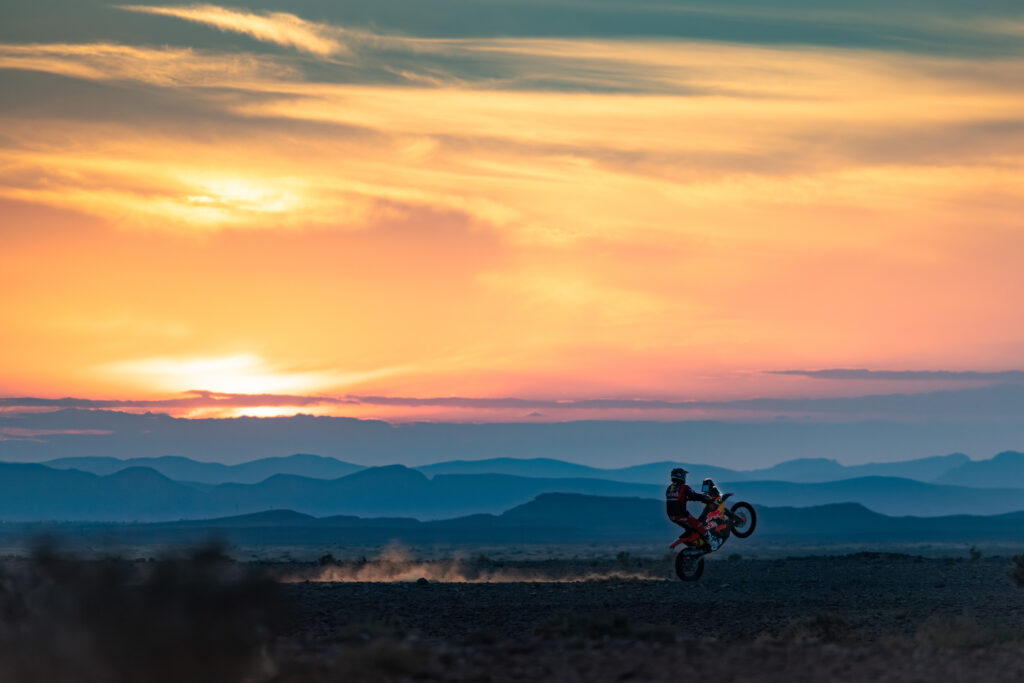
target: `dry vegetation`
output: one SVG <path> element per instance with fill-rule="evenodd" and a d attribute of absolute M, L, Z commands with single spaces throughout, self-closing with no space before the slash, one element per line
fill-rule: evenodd
<path fill-rule="evenodd" d="M 4 563 L 0 580 L 0 681 L 63 681 L 100 682 L 240 680 L 257 676 L 268 667 L 267 650 L 275 631 L 284 623 L 284 605 L 278 585 L 250 568 L 231 562 L 216 547 L 205 548 L 187 555 L 148 562 L 129 562 L 119 559 L 81 562 L 44 546 L 29 560 Z"/>
<path fill-rule="evenodd" d="M 1012 579 L 1018 587 L 1024 588 L 1024 555 L 1017 555 L 1012 558 L 1012 562 L 1013 562 L 1010 574 Z"/>

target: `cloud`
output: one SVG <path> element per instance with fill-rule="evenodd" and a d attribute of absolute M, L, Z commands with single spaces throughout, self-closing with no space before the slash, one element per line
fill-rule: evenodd
<path fill-rule="evenodd" d="M 92 409 L 156 409 L 235 408 L 258 407 L 298 407 L 357 403 L 352 399 L 321 396 L 311 396 L 272 394 L 238 394 L 214 392 L 202 390 L 193 390 L 178 398 L 145 400 L 129 399 L 94 399 L 69 397 L 59 398 L 17 397 L 0 398 L 0 407 L 15 408 Z"/>
<path fill-rule="evenodd" d="M 980 371 L 886 371 L 863 369 L 839 369 L 805 370 L 789 370 L 767 371 L 767 374 L 801 376 L 818 379 L 839 380 L 889 380 L 962 381 L 983 381 L 1016 382 L 1024 381 L 1024 371 L 1012 370 L 988 372 Z"/>
<path fill-rule="evenodd" d="M 13 69 L 46 72 L 73 78 L 91 80 L 134 81 L 162 87 L 184 86 L 193 87 L 238 87 L 250 82 L 295 77 L 295 70 L 267 57 L 245 54 L 231 54 L 176 47 L 149 48 L 107 43 L 61 44 L 20 44 L 0 43 L 0 69 Z"/>
<path fill-rule="evenodd" d="M 176 398 L 144 400 L 16 397 L 0 398 L 0 408 L 19 409 L 94 409 L 171 411 L 217 409 L 228 415 L 231 409 L 326 407 L 334 406 L 333 414 L 342 414 L 351 409 L 368 406 L 421 409 L 438 408 L 471 411 L 514 411 L 514 416 L 540 417 L 558 419 L 585 413 L 603 414 L 602 419 L 631 418 L 642 412 L 662 420 L 668 415 L 705 417 L 709 414 L 747 418 L 777 418 L 782 415 L 827 419 L 879 419 L 914 420 L 941 417 L 952 419 L 1018 419 L 1024 412 L 1024 387 L 1008 384 L 979 388 L 917 393 L 882 394 L 835 398 L 790 398 L 770 397 L 736 400 L 668 400 L 625 397 L 619 398 L 546 399 L 525 397 L 409 396 L 351 395 L 339 396 L 223 393 L 197 390 Z"/>
<path fill-rule="evenodd" d="M 218 144 L 166 138 L 166 123 L 153 119 L 153 140 L 142 139 L 147 128 L 112 105 L 104 122 L 91 127 L 81 120 L 72 145 L 50 137 L 67 137 L 68 122 L 7 121 L 12 141 L 35 141 L 35 154 L 0 153 L 0 166 L 20 176 L 0 178 L 0 191 L 10 198 L 63 206 L 123 222 L 184 229 L 289 227 L 344 223 L 363 227 L 379 202 L 459 211 L 521 242 L 556 244 L 587 237 L 633 240 L 638 233 L 714 235 L 716 241 L 843 245 L 893 233 L 892 224 L 853 216 L 847 230 L 843 210 L 868 207 L 893 221 L 903 213 L 950 221 L 948 203 L 985 196 L 984 207 L 971 207 L 971 220 L 988 222 L 977 210 L 1013 214 L 1019 199 L 1019 161 L 1006 141 L 1020 136 L 1021 92 L 1006 85 L 1021 67 L 1018 59 L 992 60 L 982 69 L 967 59 L 715 44 L 552 39 L 426 40 L 368 36 L 360 44 L 359 64 L 309 70 L 296 58 L 94 44 L 76 45 L 0 45 L 0 67 L 46 71 L 80 79 L 139 82 L 173 90 Z M 416 74 L 431 76 L 433 87 L 409 86 Z M 108 172 L 93 173 L 98 158 Z"/>
<path fill-rule="evenodd" d="M 36 429 L 0 426 L 0 441 L 42 441 L 36 437 L 43 436 L 58 436 L 62 435 L 71 436 L 91 436 L 98 435 L 102 436 L 114 434 L 113 430 L 101 429 Z"/>
<path fill-rule="evenodd" d="M 956 417 L 1018 417 L 1024 409 L 1024 388 L 1013 385 L 999 385 L 991 387 L 906 394 L 902 393 L 833 398 L 786 398 L 770 397 L 719 401 L 697 400 L 663 400 L 636 398 L 551 400 L 511 397 L 480 398 L 462 397 L 401 397 L 350 395 L 345 397 L 363 405 L 398 406 L 419 408 L 434 407 L 464 409 L 508 410 L 662 412 L 687 412 L 710 411 L 750 413 L 761 413 L 774 418 L 780 413 L 803 415 L 826 415 L 834 418 L 861 417 L 886 417 L 909 419 L 945 415 Z"/>
<path fill-rule="evenodd" d="M 329 26 L 304 20 L 292 14 L 281 12 L 269 12 L 258 14 L 211 5 L 195 5 L 174 7 L 131 5 L 117 7 L 127 11 L 172 17 L 211 26 L 223 31 L 245 34 L 257 40 L 273 43 L 322 57 L 327 57 L 349 51 L 337 38 L 338 30 Z"/>

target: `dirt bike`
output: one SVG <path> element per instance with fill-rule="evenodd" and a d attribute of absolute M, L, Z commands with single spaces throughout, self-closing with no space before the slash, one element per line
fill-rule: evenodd
<path fill-rule="evenodd" d="M 704 556 L 721 548 L 731 534 L 744 539 L 752 534 L 756 526 L 756 514 L 754 508 L 747 502 L 737 502 L 727 509 L 726 502 L 733 494 L 727 494 L 712 497 L 713 503 L 706 506 L 699 520 L 708 533 L 710 545 L 695 531 L 686 530 L 669 548 L 674 549 L 681 544 L 685 546 L 675 557 L 675 567 L 678 577 L 684 581 L 697 581 L 704 571 Z"/>

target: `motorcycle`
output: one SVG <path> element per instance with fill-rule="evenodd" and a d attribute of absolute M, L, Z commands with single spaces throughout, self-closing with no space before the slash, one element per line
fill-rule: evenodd
<path fill-rule="evenodd" d="M 685 545 L 675 557 L 675 569 L 679 578 L 684 581 L 697 581 L 703 573 L 705 556 L 720 549 L 731 534 L 741 538 L 747 538 L 753 533 L 757 520 L 754 508 L 748 502 L 738 502 L 729 507 L 725 504 L 733 493 L 720 494 L 716 491 L 712 496 L 713 503 L 706 506 L 699 520 L 708 533 L 710 545 L 704 541 L 701 535 L 695 531 L 688 530 L 681 534 L 678 540 L 670 545 L 670 549 Z"/>

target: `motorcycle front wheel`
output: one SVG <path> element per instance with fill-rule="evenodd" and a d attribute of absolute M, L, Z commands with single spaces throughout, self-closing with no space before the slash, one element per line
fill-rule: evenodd
<path fill-rule="evenodd" d="M 757 521 L 756 514 L 753 507 L 749 503 L 743 502 L 739 502 L 731 507 L 731 521 L 732 533 L 741 538 L 749 537 L 753 532 L 756 526 Z"/>
<path fill-rule="evenodd" d="M 683 581 L 691 582 L 696 581 L 701 577 L 704 569 L 704 557 L 696 557 L 680 552 L 675 559 L 675 569 L 678 577 Z"/>

